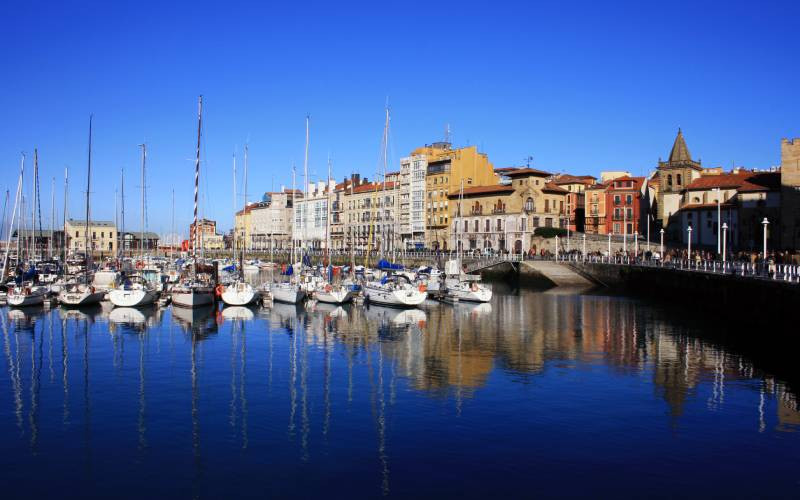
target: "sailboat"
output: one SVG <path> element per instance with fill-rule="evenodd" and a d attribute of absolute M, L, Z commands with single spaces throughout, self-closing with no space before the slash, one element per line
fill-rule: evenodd
<path fill-rule="evenodd" d="M 247 283 L 244 278 L 242 265 L 244 261 L 244 243 L 242 249 L 241 258 L 239 259 L 240 265 L 236 266 L 237 277 L 233 282 L 227 285 L 221 293 L 221 297 L 224 303 L 229 306 L 243 306 L 251 304 L 258 299 L 258 293 L 251 284 Z M 233 185 L 234 197 L 234 213 L 236 202 L 236 158 L 234 153 L 233 160 L 233 177 L 234 181 Z M 236 238 L 234 235 L 233 242 L 233 257 L 235 262 L 237 257 L 236 246 Z M 245 179 L 247 174 L 247 146 L 245 146 Z M 245 196 L 245 210 L 247 201 Z"/>
<path fill-rule="evenodd" d="M 87 176 L 86 207 L 86 215 L 84 235 L 84 248 L 86 256 L 86 265 L 84 269 L 83 277 L 75 283 L 69 283 L 63 286 L 58 295 L 58 299 L 61 304 L 67 306 L 86 306 L 100 303 L 105 296 L 105 292 L 94 287 L 90 278 L 91 249 L 89 242 L 90 200 L 91 172 L 92 134 L 92 117 L 90 114 L 89 127 L 89 142 Z"/>
<path fill-rule="evenodd" d="M 216 273 L 216 268 L 211 266 L 204 266 L 198 261 L 197 250 L 200 230 L 198 222 L 198 198 L 200 163 L 201 134 L 202 126 L 202 94 L 198 100 L 198 123 L 194 191 L 194 236 L 192 246 L 194 261 L 191 265 L 191 273 L 172 288 L 171 295 L 173 304 L 180 307 L 194 308 L 209 305 L 214 302 L 215 294 L 214 284 Z"/>
<path fill-rule="evenodd" d="M 154 303 L 158 298 L 159 292 L 149 280 L 145 279 L 143 273 L 138 273 L 124 278 L 121 286 L 114 289 L 109 292 L 109 299 L 114 306 L 119 307 L 135 307 L 147 305 Z M 144 262 L 144 217 L 145 195 L 145 177 L 146 145 L 142 143 L 141 196 L 142 202 L 141 219 L 140 254 L 140 260 Z M 124 197 L 123 199 L 123 227 L 124 225 Z M 124 181 L 123 183 L 123 197 L 124 195 Z"/>

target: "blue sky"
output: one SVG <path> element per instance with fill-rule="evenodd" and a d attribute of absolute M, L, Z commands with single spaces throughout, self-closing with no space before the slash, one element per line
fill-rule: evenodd
<path fill-rule="evenodd" d="M 139 143 L 148 142 L 149 229 L 168 233 L 171 189 L 175 189 L 177 226 L 183 231 L 192 217 L 193 165 L 197 95 L 205 95 L 203 212 L 228 229 L 232 220 L 231 154 L 238 150 L 240 173 L 243 144 L 250 143 L 249 198 L 290 183 L 293 161 L 302 173 L 305 114 L 312 116 L 310 167 L 314 179 L 324 179 L 328 153 L 337 179 L 355 170 L 372 179 L 378 166 L 385 103 L 388 96 L 392 114 L 390 160 L 395 166 L 412 148 L 441 139 L 449 122 L 454 144 L 477 144 L 498 167 L 519 164 L 530 154 L 538 168 L 582 174 L 622 168 L 642 175 L 668 154 L 678 126 L 683 128 L 691 153 L 708 165 L 763 167 L 778 164 L 780 137 L 800 136 L 798 2 L 617 2 L 611 5 L 589 2 L 475 2 L 265 3 L 259 6 L 230 1 L 214 5 L 195 2 L 6 2 L 0 24 L 2 87 L 0 94 L 0 188 L 14 190 L 20 152 L 39 149 L 45 219 L 49 216 L 50 182 L 56 176 L 57 205 L 60 211 L 64 165 L 71 167 L 70 214 L 83 214 L 81 190 L 86 183 L 87 117 L 94 112 L 93 215 L 112 220 L 121 168 L 126 168 L 126 221 L 129 228 L 139 227 Z"/>

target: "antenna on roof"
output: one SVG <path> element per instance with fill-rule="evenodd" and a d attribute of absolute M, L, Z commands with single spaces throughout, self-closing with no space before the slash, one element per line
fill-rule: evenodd
<path fill-rule="evenodd" d="M 449 143 L 451 140 L 451 132 L 449 123 L 447 123 L 445 129 L 444 142 Z"/>
<path fill-rule="evenodd" d="M 524 159 L 526 163 L 526 167 L 529 169 L 533 160 L 533 157 L 529 155 L 525 158 Z"/>

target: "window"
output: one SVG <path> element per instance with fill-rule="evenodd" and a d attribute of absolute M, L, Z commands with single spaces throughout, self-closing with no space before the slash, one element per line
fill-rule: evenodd
<path fill-rule="evenodd" d="M 632 220 L 633 218 L 633 209 L 631 208 L 627 208 L 626 211 L 626 215 L 628 220 Z"/>
<path fill-rule="evenodd" d="M 490 232 L 490 220 L 487 218 L 485 222 L 485 232 Z"/>
<path fill-rule="evenodd" d="M 520 221 L 520 223 L 519 230 L 523 231 L 527 229 L 526 220 L 525 218 L 521 218 Z"/>
<path fill-rule="evenodd" d="M 474 232 L 479 232 L 479 222 L 480 221 L 476 220 L 474 222 Z"/>
<path fill-rule="evenodd" d="M 626 196 L 626 204 L 631 204 L 633 199 L 633 195 L 629 194 L 627 195 Z"/>
<path fill-rule="evenodd" d="M 673 183 L 672 179 L 672 175 L 671 174 L 667 176 L 667 185 L 668 187 L 672 187 Z"/>
<path fill-rule="evenodd" d="M 463 230 L 465 233 L 468 232 L 468 221 L 464 221 L 463 226 Z"/>
<path fill-rule="evenodd" d="M 534 217 L 532 221 L 533 227 L 535 228 L 539 227 L 540 223 L 539 222 L 539 217 Z"/>
<path fill-rule="evenodd" d="M 549 199 L 545 199 L 544 211 L 547 212 L 549 212 Z"/>
<path fill-rule="evenodd" d="M 503 231 L 502 219 L 496 219 L 496 230 L 499 232 Z"/>
<path fill-rule="evenodd" d="M 534 201 L 532 197 L 528 197 L 525 202 L 524 209 L 529 212 L 533 212 L 535 207 L 534 206 Z"/>
<path fill-rule="evenodd" d="M 676 178 L 677 180 L 677 184 L 679 187 L 682 183 L 682 178 L 681 174 L 677 174 Z"/>
<path fill-rule="evenodd" d="M 545 219 L 545 227 L 551 227 L 553 226 L 552 222 L 553 222 L 552 218 L 548 217 L 546 218 Z"/>
<path fill-rule="evenodd" d="M 614 203 L 616 204 L 620 204 L 621 200 L 621 199 L 620 195 L 615 195 L 614 198 Z"/>

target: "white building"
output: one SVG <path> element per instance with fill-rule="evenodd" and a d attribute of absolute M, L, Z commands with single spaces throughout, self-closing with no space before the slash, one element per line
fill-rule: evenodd
<path fill-rule="evenodd" d="M 326 248 L 326 242 L 330 233 L 330 228 L 328 224 L 330 212 L 329 200 L 335 187 L 335 181 L 327 182 L 309 183 L 307 195 L 302 199 L 295 200 L 293 210 L 293 217 L 292 236 L 298 248 L 308 248 L 319 249 Z"/>
<path fill-rule="evenodd" d="M 400 205 L 399 210 L 400 228 L 402 243 L 405 248 L 424 247 L 425 239 L 425 203 L 427 159 L 426 155 L 418 154 L 400 159 Z"/>
<path fill-rule="evenodd" d="M 290 189 L 281 189 L 282 191 L 265 193 L 261 203 L 250 211 L 250 248 L 258 251 L 281 250 L 291 248 L 293 205 L 293 197 Z M 302 195 L 298 192 L 294 192 L 295 201 L 299 202 Z"/>

